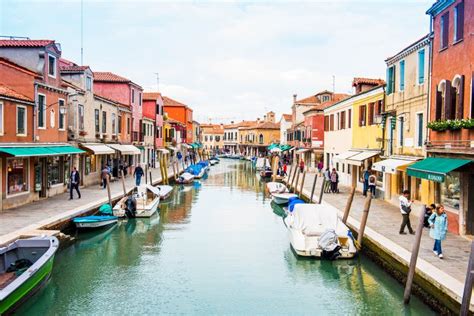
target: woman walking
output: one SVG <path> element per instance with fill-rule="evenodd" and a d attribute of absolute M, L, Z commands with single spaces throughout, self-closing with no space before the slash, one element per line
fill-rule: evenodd
<path fill-rule="evenodd" d="M 436 211 L 432 214 L 428 220 L 431 228 L 430 231 L 430 237 L 435 240 L 434 245 L 433 251 L 435 255 L 437 255 L 441 260 L 443 257 L 441 243 L 446 237 L 447 230 L 448 226 L 448 221 L 446 213 L 443 205 L 436 205 Z"/>

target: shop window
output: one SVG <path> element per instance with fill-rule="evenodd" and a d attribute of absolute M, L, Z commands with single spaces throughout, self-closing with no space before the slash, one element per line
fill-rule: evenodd
<path fill-rule="evenodd" d="M 459 210 L 460 196 L 460 176 L 459 172 L 451 172 L 447 174 L 444 182 L 439 184 L 439 189 L 440 203 L 445 206 L 447 206 L 455 210 Z"/>
<path fill-rule="evenodd" d="M 64 158 L 61 156 L 57 156 L 53 157 L 48 157 L 48 180 L 51 185 L 59 184 L 64 182 Z"/>
<path fill-rule="evenodd" d="M 86 157 L 85 155 L 85 171 L 84 169 L 85 175 L 89 175 L 91 172 L 91 156 L 87 155 Z"/>
<path fill-rule="evenodd" d="M 28 159 L 27 158 L 23 159 L 7 159 L 7 194 L 12 195 L 28 191 Z"/>

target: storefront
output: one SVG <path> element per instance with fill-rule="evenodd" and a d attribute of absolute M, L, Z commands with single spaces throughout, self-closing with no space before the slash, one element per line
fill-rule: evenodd
<path fill-rule="evenodd" d="M 141 152 L 138 148 L 132 145 L 112 144 L 107 144 L 107 146 L 115 150 L 116 154 L 111 162 L 112 172 L 113 177 L 118 177 L 120 163 L 125 164 L 128 166 L 127 174 L 132 174 L 135 166 L 139 164 L 141 160 L 140 158 Z"/>
<path fill-rule="evenodd" d="M 79 169 L 81 176 L 82 185 L 86 186 L 94 184 L 97 184 L 101 182 L 101 178 L 100 174 L 102 169 L 102 166 L 106 164 L 110 161 L 114 161 L 114 157 L 116 153 L 115 150 L 103 144 L 95 143 L 83 143 L 79 145 L 87 152 L 82 157 Z"/>
<path fill-rule="evenodd" d="M 370 168 L 372 168 L 373 164 L 380 160 L 379 151 L 370 151 L 352 150 L 342 154 L 341 155 L 346 158 L 341 159 L 339 156 L 336 163 L 340 162 L 347 165 L 346 169 L 350 172 L 352 180 L 351 183 L 356 186 L 356 189 L 363 190 L 364 176 L 364 172 Z M 383 172 L 373 171 L 376 178 L 376 197 L 383 198 L 384 194 L 383 181 Z"/>
<path fill-rule="evenodd" d="M 435 157 L 429 157 L 407 167 L 407 175 L 425 180 L 428 183 L 424 187 L 422 182 L 422 190 L 428 191 L 432 191 L 434 194 L 427 194 L 432 197 L 432 201 L 425 201 L 425 204 L 438 203 L 442 204 L 445 208 L 447 212 L 449 225 L 448 230 L 457 234 L 461 233 L 474 234 L 474 202 L 473 195 L 468 193 L 474 188 L 474 173 L 472 169 L 472 160 Z"/>

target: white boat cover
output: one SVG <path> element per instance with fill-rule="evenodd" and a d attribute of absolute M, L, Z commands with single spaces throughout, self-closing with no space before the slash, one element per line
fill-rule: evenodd
<path fill-rule="evenodd" d="M 170 193 L 173 189 L 173 187 L 168 185 L 158 185 L 156 188 L 158 189 L 161 197 L 165 196 Z"/>
<path fill-rule="evenodd" d="M 180 175 L 180 177 L 184 179 L 182 180 L 189 181 L 191 180 L 194 179 L 194 176 L 191 174 L 186 172 Z"/>
<path fill-rule="evenodd" d="M 259 169 L 263 169 L 265 165 L 265 160 L 267 159 L 263 158 L 257 158 L 256 164 L 256 168 Z"/>
<path fill-rule="evenodd" d="M 267 185 L 267 189 L 268 189 L 270 193 L 284 193 L 288 191 L 285 185 L 281 183 L 277 182 L 268 182 Z"/>
<path fill-rule="evenodd" d="M 276 198 L 282 199 L 286 199 L 287 200 L 293 197 L 297 197 L 299 195 L 292 193 L 273 193 L 272 196 Z"/>
<path fill-rule="evenodd" d="M 348 228 L 339 220 L 336 209 L 334 209 L 325 205 L 317 204 L 296 204 L 291 216 L 292 216 L 292 220 L 290 224 L 292 228 L 299 230 L 304 234 L 308 236 L 318 236 L 330 229 L 335 230 L 338 235 L 347 235 Z"/>
<path fill-rule="evenodd" d="M 138 187 L 137 188 L 138 193 L 141 195 L 147 192 L 146 191 L 146 190 L 150 191 L 156 195 L 157 196 L 161 196 L 160 190 L 157 188 L 151 185 L 147 184 L 143 184 Z"/>

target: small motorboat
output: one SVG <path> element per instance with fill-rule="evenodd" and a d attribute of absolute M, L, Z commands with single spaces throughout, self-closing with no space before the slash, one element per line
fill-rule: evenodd
<path fill-rule="evenodd" d="M 209 161 L 209 163 L 212 167 L 213 166 L 219 163 L 219 161 L 215 159 L 211 158 Z"/>
<path fill-rule="evenodd" d="M 191 173 L 185 172 L 184 173 L 180 175 L 176 181 L 177 183 L 182 184 L 191 184 L 194 180 L 195 177 Z"/>
<path fill-rule="evenodd" d="M 264 169 L 266 170 L 261 170 L 260 172 L 260 176 L 263 178 L 270 178 L 272 175 L 273 174 L 271 169 L 269 168 Z"/>
<path fill-rule="evenodd" d="M 297 197 L 298 196 L 297 194 L 289 193 L 274 193 L 272 194 L 273 202 L 274 202 L 279 205 L 287 204 L 291 198 Z"/>
<path fill-rule="evenodd" d="M 167 199 L 171 194 L 173 190 L 173 187 L 168 185 L 160 185 L 156 186 L 160 193 L 160 199 L 163 200 Z"/>
<path fill-rule="evenodd" d="M 114 215 L 120 217 L 127 217 L 131 218 L 138 217 L 151 217 L 157 211 L 159 204 L 161 196 L 160 190 L 158 188 L 148 184 L 143 184 L 135 188 L 135 189 L 131 196 L 124 197 L 114 206 L 113 211 Z"/>
<path fill-rule="evenodd" d="M 284 220 L 287 227 L 291 246 L 298 255 L 302 256 L 331 259 L 345 259 L 352 258 L 356 255 L 357 251 L 352 235 L 349 229 L 338 217 L 336 209 L 327 205 L 315 204 L 296 204 L 293 209 Z"/>
<path fill-rule="evenodd" d="M 113 215 L 113 210 L 109 204 L 105 204 L 100 207 L 97 215 L 86 216 L 73 218 L 73 222 L 77 228 L 82 229 L 91 229 L 100 228 L 118 223 L 118 217 Z"/>
<path fill-rule="evenodd" d="M 288 192 L 288 190 L 286 186 L 282 183 L 276 182 L 269 182 L 266 184 L 267 190 L 268 190 L 270 194 L 277 193 L 284 193 Z"/>
<path fill-rule="evenodd" d="M 48 280 L 52 270 L 55 254 L 59 246 L 59 242 L 57 238 L 53 236 L 43 236 L 26 239 L 19 239 L 0 249 L 0 315 L 12 312 L 23 302 L 31 296 Z"/>

